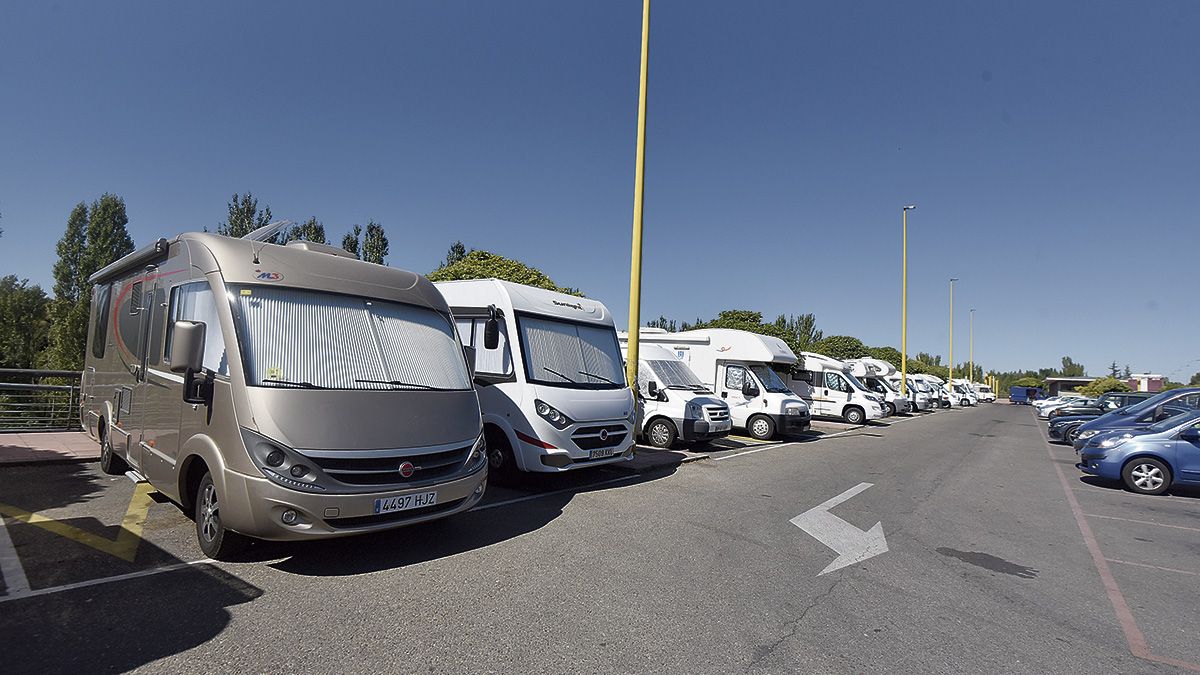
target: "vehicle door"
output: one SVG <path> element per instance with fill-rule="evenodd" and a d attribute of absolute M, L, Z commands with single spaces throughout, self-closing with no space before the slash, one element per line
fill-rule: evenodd
<path fill-rule="evenodd" d="M 1200 421 L 1197 422 L 1181 431 L 1173 442 L 1175 458 L 1175 467 L 1179 474 L 1178 479 L 1194 483 L 1200 482 Z"/>
<path fill-rule="evenodd" d="M 845 405 L 851 400 L 853 390 L 847 381 L 839 373 L 832 371 L 824 371 L 822 375 L 821 388 L 820 392 L 825 406 L 825 415 L 832 416 L 842 416 Z"/>
<path fill-rule="evenodd" d="M 745 428 L 751 409 L 752 398 L 747 396 L 742 392 L 745 382 L 756 382 L 748 368 L 743 365 L 734 363 L 726 363 L 721 366 L 718 379 L 719 394 L 730 407 L 730 414 L 734 425 Z"/>
<path fill-rule="evenodd" d="M 118 320 L 120 332 L 120 343 L 124 348 L 125 366 L 131 376 L 130 384 L 126 388 L 120 414 L 121 426 L 129 435 L 127 453 L 127 460 L 132 469 L 141 470 L 143 464 L 142 441 L 149 396 L 146 373 L 147 361 L 147 349 L 155 283 L 153 279 L 137 279 L 130 282 L 129 290 L 125 292 L 118 310 L 121 315 Z"/>
<path fill-rule="evenodd" d="M 183 387 L 183 378 L 169 371 L 164 354 L 173 316 L 179 309 L 179 287 L 170 289 L 160 280 L 146 293 L 147 301 L 144 310 L 148 315 L 147 339 L 143 359 L 145 376 L 142 383 L 144 405 L 141 411 L 142 417 L 140 447 L 143 474 L 154 484 L 160 484 L 173 478 L 177 459 Z"/>

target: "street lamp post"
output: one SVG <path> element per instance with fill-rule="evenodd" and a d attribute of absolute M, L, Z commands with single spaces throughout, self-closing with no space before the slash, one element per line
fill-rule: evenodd
<path fill-rule="evenodd" d="M 907 322 L 907 212 L 917 207 L 914 205 L 907 205 L 902 207 L 902 326 L 901 355 L 902 353 L 900 395 L 907 397 L 907 380 L 906 376 L 907 354 L 906 336 Z"/>
<path fill-rule="evenodd" d="M 975 367 L 973 355 L 973 317 L 976 310 L 972 307 L 969 312 L 969 341 L 970 369 L 969 380 L 972 384 L 974 381 L 974 367 Z"/>
<path fill-rule="evenodd" d="M 954 283 L 959 278 L 949 278 L 949 307 L 950 311 L 949 332 L 949 376 L 947 386 L 949 392 L 953 391 L 953 321 L 953 297 Z"/>
<path fill-rule="evenodd" d="M 643 0 L 641 55 L 635 173 L 635 186 L 632 242 L 629 323 L 626 375 L 629 386 L 637 391 L 637 371 L 639 359 L 641 269 L 644 183 L 645 141 L 647 106 L 648 52 L 650 9 L 650 0 Z"/>

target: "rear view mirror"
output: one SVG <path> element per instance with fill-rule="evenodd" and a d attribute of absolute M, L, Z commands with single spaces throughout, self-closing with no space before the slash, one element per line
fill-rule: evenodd
<path fill-rule="evenodd" d="M 484 345 L 485 349 L 492 350 L 497 349 L 499 345 L 499 321 L 495 318 L 490 318 L 485 322 L 484 339 Z"/>
<path fill-rule="evenodd" d="M 748 398 L 753 398 L 759 395 L 760 391 L 756 384 L 748 379 L 744 381 L 742 388 L 742 394 Z"/>
<path fill-rule="evenodd" d="M 647 383 L 646 390 L 646 397 L 653 400 L 657 400 L 659 396 L 659 390 L 656 382 L 652 380 Z"/>
<path fill-rule="evenodd" d="M 206 329 L 206 323 L 191 321 L 176 321 L 173 326 L 171 344 L 171 371 L 177 373 L 185 373 L 189 371 L 197 371 L 202 368 Z"/>
<path fill-rule="evenodd" d="M 1200 428 L 1191 425 L 1180 432 L 1179 437 L 1182 440 L 1191 442 L 1200 441 Z"/>

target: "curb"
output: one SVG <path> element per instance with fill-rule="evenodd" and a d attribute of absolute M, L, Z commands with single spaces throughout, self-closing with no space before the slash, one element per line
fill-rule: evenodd
<path fill-rule="evenodd" d="M 8 461 L 0 461 L 0 469 L 12 466 L 30 466 L 96 462 L 100 461 L 98 456 L 96 457 L 60 457 L 41 459 L 24 459 Z"/>

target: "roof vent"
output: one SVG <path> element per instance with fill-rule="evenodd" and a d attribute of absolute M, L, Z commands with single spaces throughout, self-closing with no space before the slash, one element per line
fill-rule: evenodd
<path fill-rule="evenodd" d="M 292 240 L 285 245 L 290 248 L 294 248 L 306 251 L 318 253 L 322 253 L 346 258 L 357 259 L 354 254 L 343 249 L 334 246 L 301 240 Z"/>

